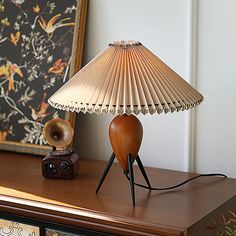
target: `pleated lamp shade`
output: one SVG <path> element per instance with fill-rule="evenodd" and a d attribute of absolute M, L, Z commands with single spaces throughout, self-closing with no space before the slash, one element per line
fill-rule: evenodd
<path fill-rule="evenodd" d="M 49 104 L 58 109 L 69 111 L 96 113 L 129 114 L 133 113 L 137 114 L 142 113 L 165 113 L 189 109 L 201 103 L 204 97 L 154 54 L 137 41 L 118 41 L 111 44 L 84 67 L 54 94 L 49 99 Z"/>

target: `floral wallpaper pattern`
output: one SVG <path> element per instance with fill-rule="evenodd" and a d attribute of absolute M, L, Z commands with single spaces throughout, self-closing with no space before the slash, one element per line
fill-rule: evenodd
<path fill-rule="evenodd" d="M 47 99 L 68 79 L 69 69 L 71 61 L 73 37 L 76 10 L 81 1 L 71 0 L 62 1 L 52 0 L 0 0 L 0 142 L 11 141 L 43 145 L 46 144 L 42 131 L 46 121 L 55 117 L 64 117 L 65 113 L 61 111 L 56 111 L 47 103 Z"/>

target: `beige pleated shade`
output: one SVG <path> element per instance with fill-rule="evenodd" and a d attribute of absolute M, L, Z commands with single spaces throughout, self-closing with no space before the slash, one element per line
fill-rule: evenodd
<path fill-rule="evenodd" d="M 171 112 L 183 110 L 191 108 L 201 103 L 204 97 L 162 61 L 140 43 L 136 41 L 119 41 L 111 44 L 84 67 L 54 94 L 49 99 L 49 103 L 54 107 L 58 109 L 69 111 L 96 113 L 129 114 L 133 113 L 138 114 L 154 113 Z"/>

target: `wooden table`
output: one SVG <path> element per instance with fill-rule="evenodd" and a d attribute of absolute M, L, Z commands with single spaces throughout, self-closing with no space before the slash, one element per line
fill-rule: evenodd
<path fill-rule="evenodd" d="M 136 207 L 132 207 L 129 184 L 118 165 L 114 164 L 98 194 L 94 193 L 106 163 L 102 161 L 88 160 L 81 160 L 79 173 L 74 180 L 56 180 L 44 179 L 41 174 L 41 158 L 31 156 L 0 151 L 0 217 L 10 216 L 14 219 L 32 219 L 36 222 L 49 222 L 71 227 L 75 229 L 88 229 L 97 232 L 102 232 L 115 235 L 202 235 L 216 235 L 216 231 L 222 230 L 221 213 L 227 218 L 230 214 L 228 210 L 236 212 L 236 179 L 223 179 L 219 177 L 204 177 L 171 191 L 150 191 L 136 187 Z M 195 175 L 190 173 L 153 168 L 146 168 L 150 180 L 153 186 L 161 187 L 173 185 Z M 134 168 L 136 182 L 145 183 L 138 169 Z M 215 220 L 217 226 L 212 225 Z M 98 233 L 94 235 L 102 235 Z"/>

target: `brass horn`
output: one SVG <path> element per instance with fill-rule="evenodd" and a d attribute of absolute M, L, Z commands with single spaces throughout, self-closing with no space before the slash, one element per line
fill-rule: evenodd
<path fill-rule="evenodd" d="M 61 149 L 65 148 L 66 146 L 70 144 L 73 138 L 74 132 L 74 131 L 69 122 L 65 120 L 59 118 L 55 118 L 47 122 L 46 123 L 43 132 L 45 138 L 48 144 L 54 147 Z"/>

